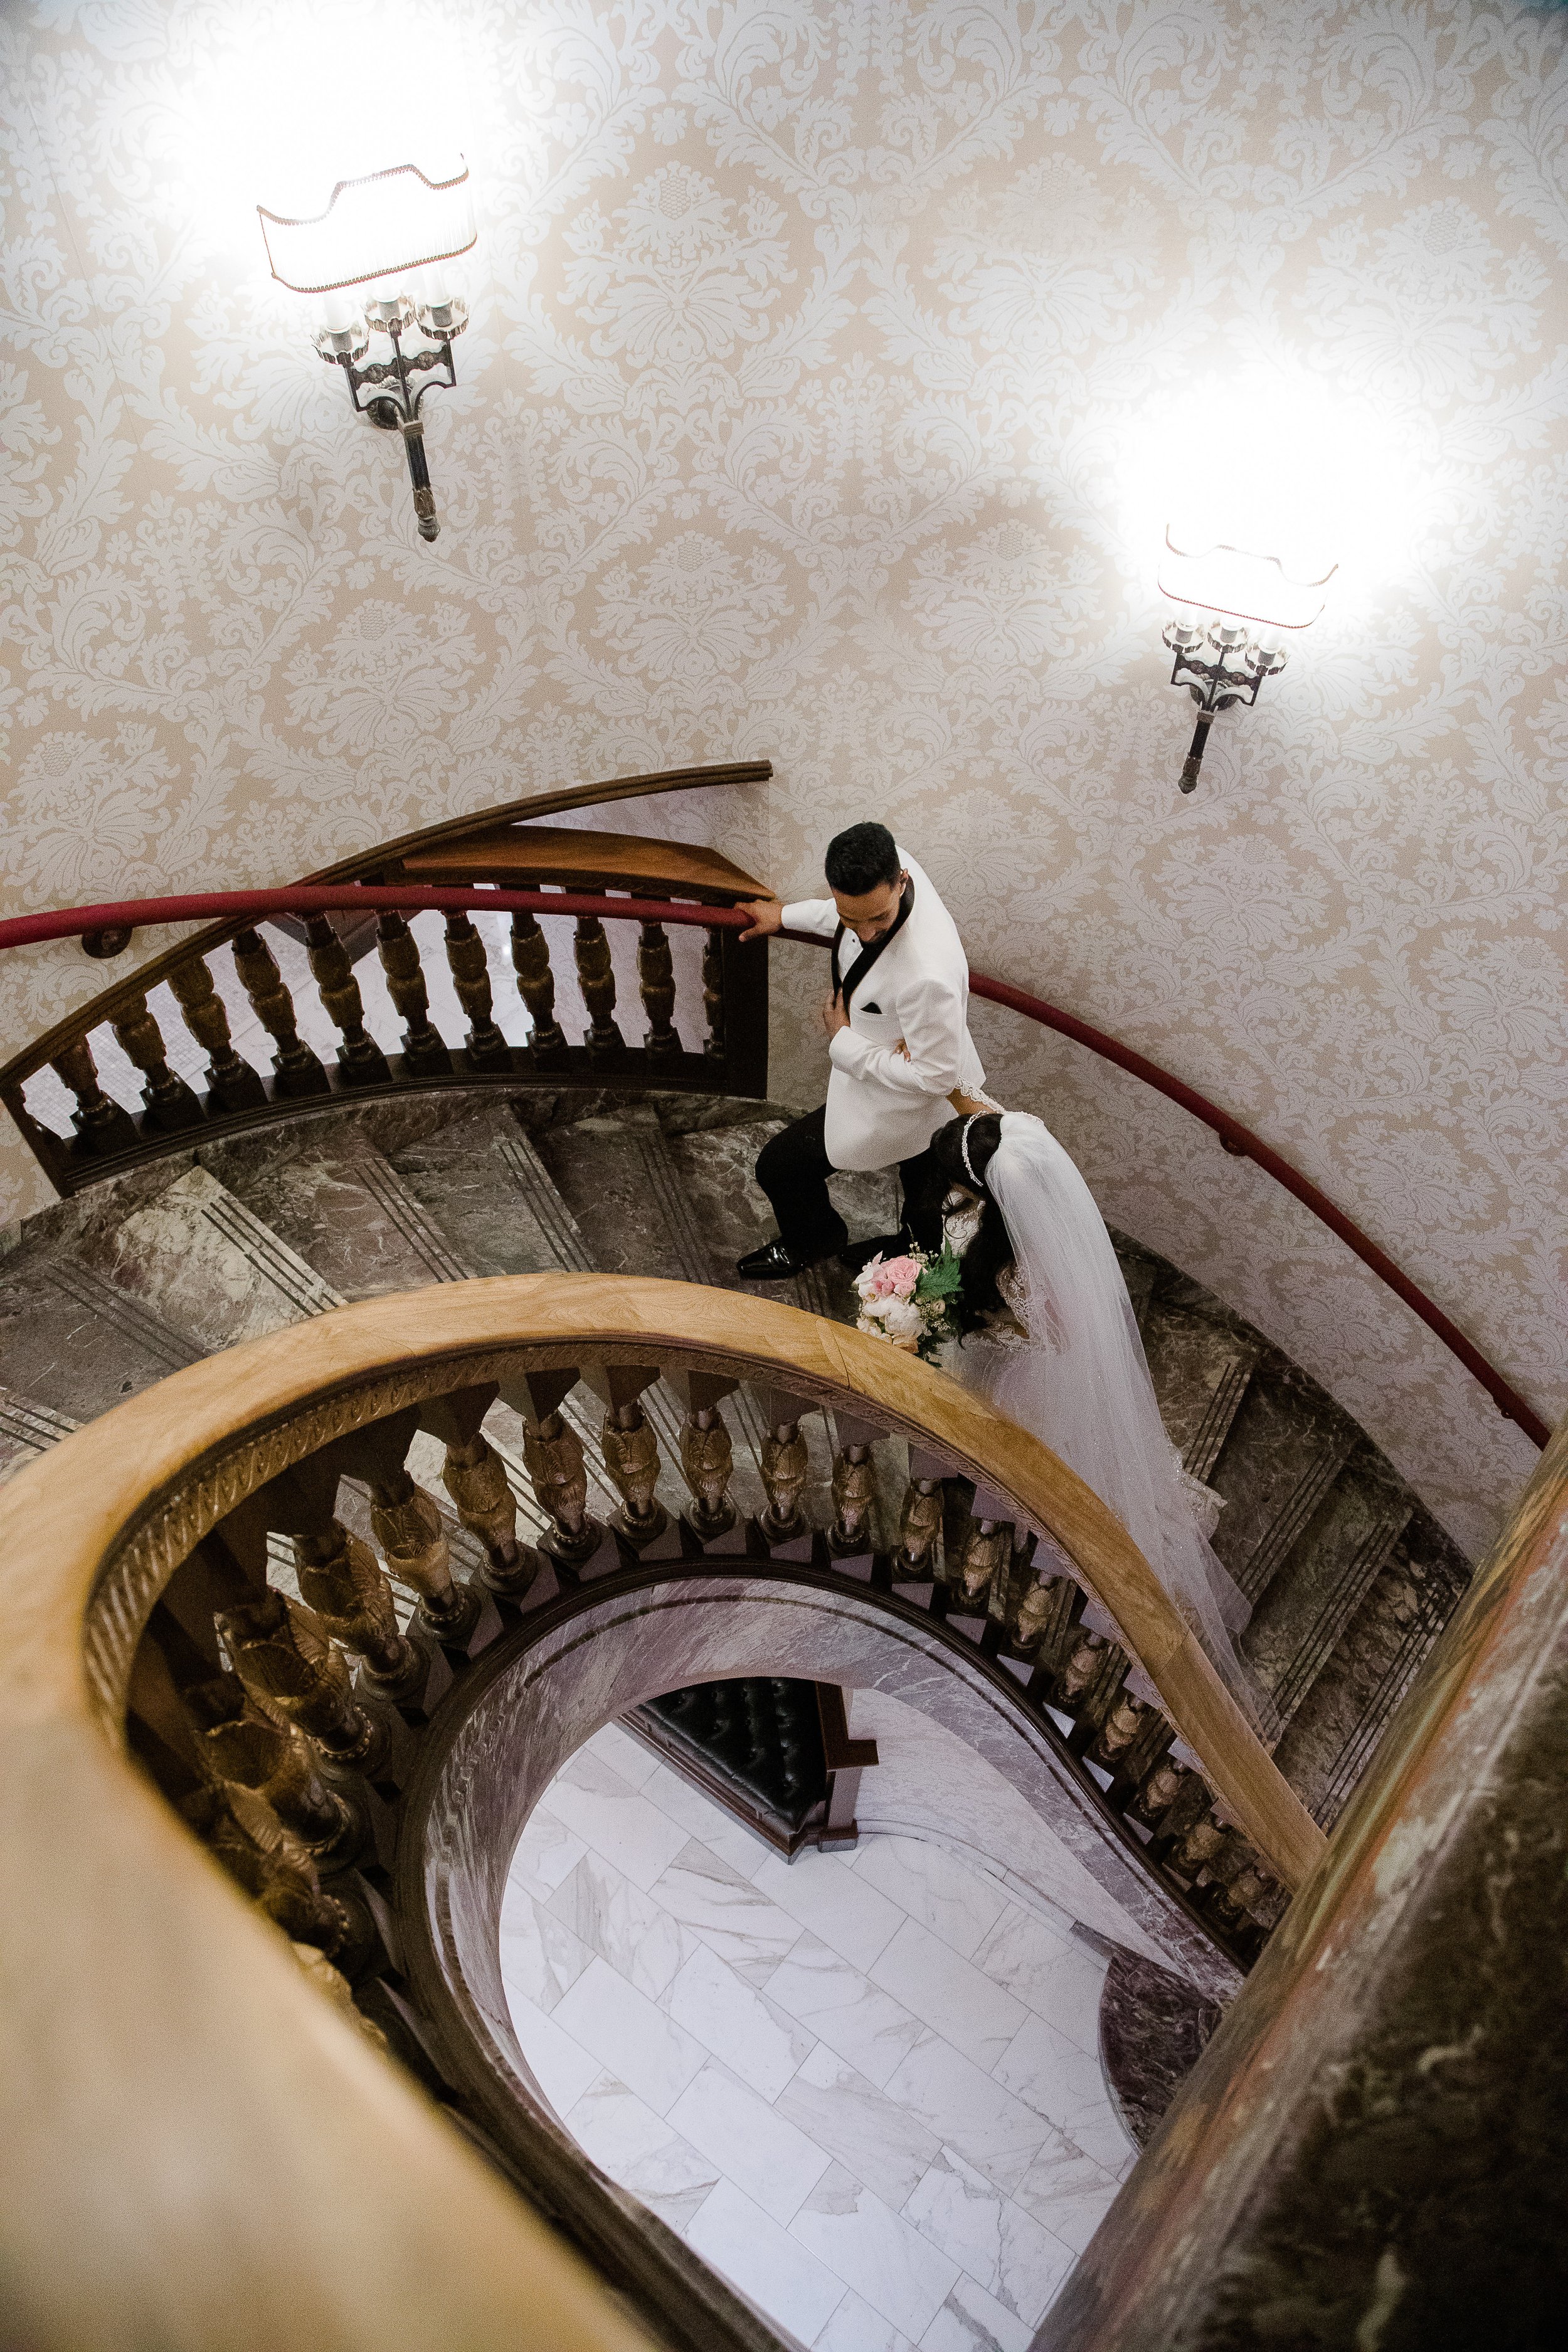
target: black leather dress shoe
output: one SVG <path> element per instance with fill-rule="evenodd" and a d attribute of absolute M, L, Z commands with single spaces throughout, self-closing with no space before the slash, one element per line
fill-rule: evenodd
<path fill-rule="evenodd" d="M 795 1277 L 817 1261 L 813 1257 L 798 1257 L 787 1248 L 781 1239 L 776 1239 L 749 1253 L 737 1261 L 736 1271 L 741 1279 L 756 1282 L 782 1281 Z"/>

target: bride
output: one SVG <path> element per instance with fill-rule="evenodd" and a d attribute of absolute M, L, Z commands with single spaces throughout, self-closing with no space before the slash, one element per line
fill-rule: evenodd
<path fill-rule="evenodd" d="M 1125 1282 L 1104 1222 L 1076 1164 L 1038 1118 L 969 1103 L 966 1113 L 938 1130 L 931 1149 L 945 1185 L 944 1235 L 964 1267 L 957 1305 L 963 1338 L 948 1349 L 944 1369 L 984 1395 L 999 1412 L 1043 1441 L 1092 1489 L 1122 1523 L 1260 1737 L 1271 1742 L 1279 1729 L 1272 1704 L 1236 1648 L 1250 1608 L 1210 1547 L 1194 1515 L 1189 1480 L 1165 1432 Z"/>

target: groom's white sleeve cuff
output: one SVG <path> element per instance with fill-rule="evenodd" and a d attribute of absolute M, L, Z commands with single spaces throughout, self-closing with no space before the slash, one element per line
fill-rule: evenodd
<path fill-rule="evenodd" d="M 831 900 L 799 901 L 785 905 L 782 911 L 782 926 L 786 929 L 831 939 L 838 925 L 837 906 Z"/>

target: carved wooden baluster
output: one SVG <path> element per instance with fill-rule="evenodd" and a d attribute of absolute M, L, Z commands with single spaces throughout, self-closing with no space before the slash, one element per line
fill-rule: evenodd
<path fill-rule="evenodd" d="M 1107 1725 L 1105 1734 L 1091 1760 L 1110 1763 L 1113 1772 L 1111 1801 L 1125 1808 L 1149 1787 L 1161 1765 L 1165 1761 L 1175 1737 L 1173 1727 L 1156 1706 L 1142 1706 L 1131 1737 L 1109 1752 L 1110 1739 L 1120 1739 L 1121 1727 L 1127 1720 L 1121 1708 L 1136 1706 L 1140 1704 L 1125 1695 Z"/>
<path fill-rule="evenodd" d="M 1163 1857 L 1166 1866 L 1182 1878 L 1192 1881 L 1217 1856 L 1226 1843 L 1228 1832 L 1211 1809 L 1206 1808 L 1200 1817 L 1172 1841 Z"/>
<path fill-rule="evenodd" d="M 808 1448 L 796 1417 L 769 1415 L 772 1424 L 761 1449 L 760 1470 L 767 1502 L 756 1523 L 766 1543 L 778 1545 L 799 1540 L 809 1532 L 809 1523 L 800 1503 L 809 1473 Z"/>
<path fill-rule="evenodd" d="M 1175 1803 L 1185 1785 L 1195 1778 L 1190 1769 L 1173 1761 L 1167 1755 L 1162 1756 L 1128 1801 L 1126 1810 L 1130 1817 L 1154 1830 Z"/>
<path fill-rule="evenodd" d="M 254 927 L 238 932 L 232 945 L 236 968 L 259 1021 L 275 1042 L 274 1074 L 278 1094 L 291 1099 L 330 1092 L 327 1074 L 315 1052 L 299 1037 L 292 998 L 270 948 Z"/>
<path fill-rule="evenodd" d="M 320 1949 L 297 1939 L 292 1944 L 293 1954 L 315 1988 L 328 2000 L 342 2017 L 379 2050 L 389 2051 L 386 2032 L 356 2006 L 348 1979 L 330 1962 Z"/>
<path fill-rule="evenodd" d="M 328 915 L 323 912 L 306 917 L 308 959 L 326 1013 L 342 1038 L 337 1055 L 339 1068 L 346 1084 L 362 1085 L 385 1081 L 390 1076 L 384 1055 L 364 1028 L 363 997 L 348 955 Z"/>
<path fill-rule="evenodd" d="M 462 1525 L 485 1546 L 491 1580 L 499 1591 L 520 1591 L 532 1577 L 534 1563 L 521 1563 L 516 1533 L 517 1507 L 502 1461 L 481 1432 L 456 1438 L 447 1443 L 441 1479 Z"/>
<path fill-rule="evenodd" d="M 579 983 L 591 1024 L 585 1042 L 590 1057 L 598 1058 L 625 1051 L 625 1040 L 613 1017 L 616 1000 L 616 985 L 608 940 L 600 919 L 586 915 L 576 919 L 574 945 L 574 960 Z"/>
<path fill-rule="evenodd" d="M 582 1566 L 600 1549 L 605 1530 L 586 1512 L 587 1475 L 581 1441 L 557 1408 L 579 1379 L 575 1366 L 524 1374 L 515 1384 L 501 1383 L 501 1396 L 524 1417 L 524 1462 L 537 1501 L 552 1524 L 542 1539 L 542 1549 L 554 1559 L 571 1568 Z"/>
<path fill-rule="evenodd" d="M 372 1768 L 381 1760 L 385 1746 L 385 1732 L 355 1703 L 348 1665 L 340 1650 L 322 1637 L 306 1614 L 285 1594 L 271 1589 L 216 1616 L 216 1622 L 235 1671 L 262 1713 L 280 1713 L 310 1734 L 333 1760 Z"/>
<path fill-rule="evenodd" d="M 838 1446 L 831 1474 L 835 1519 L 828 1534 L 829 1550 L 839 1559 L 871 1551 L 875 1541 L 874 1517 L 878 1489 L 870 1449 L 875 1432 L 847 1420 L 841 1413 L 837 1418 Z"/>
<path fill-rule="evenodd" d="M 736 1391 L 738 1381 L 727 1376 L 694 1371 L 673 1374 L 671 1381 L 687 1408 L 680 1433 L 681 1471 L 693 1499 L 688 1523 L 700 1542 L 710 1544 L 736 1527 L 738 1514 L 728 1494 L 732 1470 L 732 1448 L 729 1431 L 718 1409 L 721 1399 Z"/>
<path fill-rule="evenodd" d="M 457 1584 L 451 1571 L 449 1548 L 438 1504 L 403 1466 L 369 1478 L 372 1529 L 393 1574 L 418 1594 L 420 1617 L 430 1631 L 447 1640 L 460 1640 L 476 1623 L 481 1605 L 480 1595 L 468 1583 Z"/>
<path fill-rule="evenodd" d="M 985 1609 L 994 1583 L 1000 1578 L 1005 1582 L 1012 1563 L 1014 1531 L 1005 1496 L 982 1486 L 976 1487 L 961 1549 L 952 1566 L 952 1581 L 955 1598 L 963 1609 Z"/>
<path fill-rule="evenodd" d="M 483 1579 L 494 1591 L 519 1594 L 531 1583 L 540 1565 L 538 1553 L 517 1540 L 517 1507 L 502 1460 L 483 1434 L 482 1423 L 499 1391 L 493 1382 L 434 1399 L 421 1410 L 420 1425 L 446 1446 L 442 1481 L 463 1527 L 481 1541 L 488 1559 Z"/>
<path fill-rule="evenodd" d="M 905 1578 L 934 1577 L 939 1563 L 938 1546 L 942 1528 L 943 1499 L 940 1479 L 912 1477 L 907 1486 L 900 1521 L 898 1554 L 894 1565 L 894 1575 Z"/>
<path fill-rule="evenodd" d="M 1044 1671 L 1055 1672 L 1068 1643 L 1076 1637 L 1077 1622 L 1086 1605 L 1086 1595 L 1070 1577 L 1044 1575 L 1037 1569 L 1019 1599 L 1012 1623 L 1013 1637 L 1018 1649 L 1035 1654 Z"/>
<path fill-rule="evenodd" d="M 102 1090 L 88 1038 L 84 1035 L 51 1057 L 50 1066 L 77 1099 L 72 1123 L 83 1149 L 96 1155 L 133 1148 L 140 1139 L 131 1116 Z"/>
<path fill-rule="evenodd" d="M 718 929 L 706 930 L 702 960 L 702 979 L 705 1013 L 709 1028 L 703 1049 L 705 1057 L 723 1061 L 726 1053 L 723 973 L 723 931 Z"/>
<path fill-rule="evenodd" d="M 668 1515 L 655 1495 L 660 1465 L 657 1438 L 644 1413 L 640 1394 L 658 1378 L 658 1366 L 605 1366 L 593 1369 L 584 1376 L 606 1404 L 601 1444 L 605 1473 L 623 1498 L 613 1517 L 613 1525 L 626 1542 L 640 1551 L 658 1539 L 668 1528 Z"/>
<path fill-rule="evenodd" d="M 640 998 L 650 1026 L 643 1048 L 651 1059 L 668 1059 L 681 1054 L 681 1042 L 672 1024 L 676 990 L 670 946 L 663 924 L 647 921 L 640 926 L 637 962 Z"/>
<path fill-rule="evenodd" d="M 207 964 L 197 956 L 168 971 L 167 982 L 180 1007 L 184 1025 L 208 1055 L 206 1082 L 212 1105 L 227 1113 L 261 1106 L 266 1102 L 266 1090 L 259 1074 L 233 1047 L 226 1007 L 218 992 Z"/>
<path fill-rule="evenodd" d="M 183 1802 L 180 1811 L 241 1887 L 294 1940 L 317 1946 L 333 1961 L 352 1970 L 363 1964 L 371 1941 L 368 1919 L 361 1906 L 323 1892 L 311 1852 L 280 1820 L 263 1796 L 242 1785 L 227 1781 L 203 1790 Z"/>
<path fill-rule="evenodd" d="M 214 1781 L 232 1781 L 258 1792 L 274 1809 L 282 1823 L 317 1853 L 340 1851 L 353 1841 L 357 1826 L 353 1811 L 342 1797 L 329 1787 L 320 1772 L 318 1750 L 299 1726 L 268 1719 L 251 1707 L 242 1683 L 231 1674 L 197 1685 L 184 1694 L 183 1704 L 191 1724 L 195 1748 L 203 1769 Z"/>
<path fill-rule="evenodd" d="M 373 1551 L 334 1517 L 318 1533 L 296 1533 L 292 1538 L 300 1595 L 337 1640 L 360 1657 L 369 1679 L 394 1696 L 405 1695 L 422 1678 L 426 1664 L 413 1643 L 398 1631 L 392 1589 Z"/>
<path fill-rule="evenodd" d="M 405 917 L 395 909 L 384 909 L 378 918 L 377 952 L 394 1006 L 404 1025 L 402 1044 L 403 1059 L 409 1072 L 419 1076 L 443 1075 L 452 1068 L 450 1050 L 429 1018 L 427 986 L 423 971 L 418 945 Z"/>
<path fill-rule="evenodd" d="M 457 993 L 469 1024 L 464 1045 L 468 1065 L 479 1070 L 510 1070 L 511 1051 L 492 1016 L 492 994 L 485 940 L 467 913 L 459 911 L 447 915 L 445 940 L 447 958 Z"/>
<path fill-rule="evenodd" d="M 568 1052 L 567 1042 L 555 1015 L 555 985 L 550 961 L 548 940 L 533 915 L 521 910 L 511 917 L 510 951 L 519 992 L 531 1021 L 530 1051 L 537 1064 L 563 1060 Z"/>
<path fill-rule="evenodd" d="M 174 1133 L 202 1123 L 201 1107 L 188 1084 L 169 1067 L 163 1036 L 144 994 L 131 997 L 111 1018 L 112 1032 L 126 1055 L 143 1076 L 143 1131 Z"/>

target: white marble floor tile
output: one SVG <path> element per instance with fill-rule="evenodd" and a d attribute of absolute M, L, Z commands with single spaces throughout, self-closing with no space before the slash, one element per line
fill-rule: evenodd
<path fill-rule="evenodd" d="M 659 1769 L 660 1759 L 657 1753 L 615 1721 L 603 1726 L 585 1745 L 585 1752 L 600 1758 L 635 1789 L 641 1790 L 652 1774 Z"/>
<path fill-rule="evenodd" d="M 1086 2145 L 1078 2126 L 1092 2132 L 1110 2122 L 1120 2133 L 1098 2057 L 1085 2052 L 1047 2021 L 1030 2015 L 994 2068 L 995 2079 L 1015 2093 L 1080 2147 Z"/>
<path fill-rule="evenodd" d="M 601 2074 L 563 2116 L 567 2127 L 600 2168 L 674 2229 L 684 2231 L 721 2176 L 717 2163 L 702 2155 L 614 2076 Z"/>
<path fill-rule="evenodd" d="M 905 2218 L 965 2273 L 1026 2326 L 1036 2325 L 1075 2260 L 1072 2251 L 1032 2216 L 948 2147 L 922 2179 L 903 2210 Z"/>
<path fill-rule="evenodd" d="M 1051 2136 L 1049 2126 L 1036 2111 L 938 2035 L 927 2031 L 885 2084 L 888 2094 L 1002 2189 L 1010 2193 L 1030 2161 Z"/>
<path fill-rule="evenodd" d="M 885 1894 L 905 1912 L 964 1958 L 974 1958 L 979 1946 L 1012 1906 L 1004 1890 L 931 1840 L 895 1835 L 874 1835 L 862 1840 L 857 1865 L 858 1877 Z"/>
<path fill-rule="evenodd" d="M 938 2153 L 940 2143 L 925 2126 L 879 2092 L 864 2075 L 826 2046 L 818 2042 L 775 2102 L 777 2109 L 893 2209 L 900 2210 Z"/>
<path fill-rule="evenodd" d="M 699 1945 L 674 1978 L 666 2005 L 668 2015 L 764 2098 L 774 2102 L 816 2044 L 809 2031 L 747 1984 L 705 1945 Z"/>
<path fill-rule="evenodd" d="M 802 1933 L 793 1949 L 766 1981 L 767 1995 L 878 2087 L 884 2087 L 894 2071 L 918 2042 L 924 2030 L 911 2013 L 814 1937 Z"/>
<path fill-rule="evenodd" d="M 761 1990 L 803 1934 L 799 1923 L 774 1905 L 711 1851 L 668 1822 L 681 1842 L 678 1853 L 650 1888 L 658 1901 L 754 1987 Z"/>
<path fill-rule="evenodd" d="M 548 2105 L 562 2118 L 604 2069 L 600 2061 L 559 2025 L 555 2019 L 525 1997 L 508 1989 L 509 2008 L 521 2053 Z"/>
<path fill-rule="evenodd" d="M 554 1917 L 538 1897 L 520 1889 L 510 1896 L 503 1907 L 500 1938 L 501 1974 L 509 1994 L 519 1992 L 545 2012 L 551 2012 L 592 1961 L 593 1952 L 559 1917 Z"/>
<path fill-rule="evenodd" d="M 695 1942 L 657 1901 L 595 1853 L 586 1853 L 550 1897 L 548 1911 L 567 1925 L 583 1942 L 643 1993 L 660 2003 Z"/>
<path fill-rule="evenodd" d="M 1029 2352 L 1033 2331 L 966 2276 L 961 2278 L 921 2341 L 921 2352 Z"/>
<path fill-rule="evenodd" d="M 643 1786 L 643 1793 L 697 1840 L 721 1857 L 741 1877 L 748 1880 L 771 1850 L 763 1840 L 724 1811 L 660 1759 Z"/>
<path fill-rule="evenodd" d="M 829 2157 L 752 2090 L 732 2077 L 721 2063 L 708 2063 L 668 2110 L 668 2123 L 702 2153 L 719 2164 L 722 2173 L 778 2223 L 786 2223 L 831 2164 Z"/>
<path fill-rule="evenodd" d="M 1017 2203 L 1037 2218 L 1076 2253 L 1081 2253 L 1121 2189 L 1121 2179 L 1064 2136 L 1054 2135 L 1031 2163 L 1013 2192 Z"/>
<path fill-rule="evenodd" d="M 646 1892 L 650 1888 L 688 1842 L 687 1833 L 599 1758 L 585 1749 L 577 1753 L 551 1785 L 549 1795 L 550 1809 L 596 1852 Z"/>
<path fill-rule="evenodd" d="M 869 1979 L 988 2072 L 997 2064 L 1030 2015 L 1020 2001 L 913 1918 L 908 1918 L 868 1971 Z"/>
<path fill-rule="evenodd" d="M 863 1883 L 860 1874 L 849 1872 L 838 1857 L 806 1849 L 789 1864 L 777 1854 L 767 1855 L 752 1874 L 752 1885 L 856 1968 L 867 1970 L 905 1922 L 905 1913 L 874 1887 Z"/>
<path fill-rule="evenodd" d="M 721 2179 L 688 2227 L 686 2236 L 690 2246 L 762 2310 L 792 2332 L 803 2344 L 810 2345 L 843 2300 L 845 2282 L 795 2239 L 730 2180 Z"/>
<path fill-rule="evenodd" d="M 814 2352 L 916 2352 L 912 2342 L 850 2289 L 816 2338 Z"/>
<path fill-rule="evenodd" d="M 597 1956 L 553 2011 L 555 2022 L 659 2115 L 665 2115 L 708 2060 L 707 2051 Z"/>
<path fill-rule="evenodd" d="M 978 1967 L 1086 2052 L 1098 2055 L 1100 2006 L 1108 1962 L 1079 1939 L 1061 1937 L 1019 1906 L 1009 1906 L 973 1955 Z"/>
<path fill-rule="evenodd" d="M 537 1807 L 525 1826 L 510 1864 L 509 1878 L 534 1895 L 547 1898 L 568 1874 L 587 1850 L 584 1841 L 574 1832 L 543 1802 Z"/>
<path fill-rule="evenodd" d="M 828 2169 L 790 2223 L 790 2232 L 839 2275 L 866 2302 L 907 2336 L 917 2339 L 942 2305 L 957 2277 L 959 2265 L 838 2165 Z"/>

